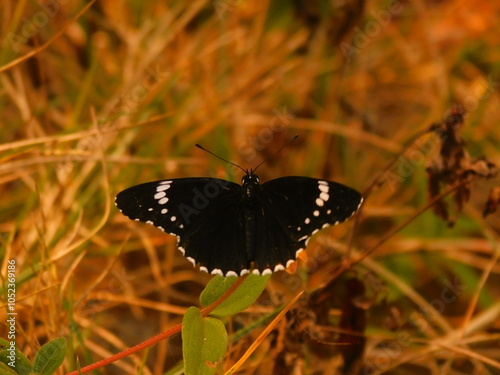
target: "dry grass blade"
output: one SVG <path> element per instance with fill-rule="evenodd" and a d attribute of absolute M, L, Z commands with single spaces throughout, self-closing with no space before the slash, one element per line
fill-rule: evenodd
<path fill-rule="evenodd" d="M 272 322 L 265 327 L 265 328 L 256 339 L 250 346 L 245 353 L 229 370 L 225 372 L 226 375 L 230 375 L 238 371 L 243 364 L 262 343 L 269 334 L 283 318 L 288 311 L 292 308 L 304 292 L 300 292 L 288 303 L 272 321 Z"/>
<path fill-rule="evenodd" d="M 342 350 L 331 343 L 338 342 L 343 303 L 350 300 L 347 280 L 354 276 L 366 289 L 366 324 L 356 333 L 367 339 L 365 348 L 358 347 L 359 373 L 482 373 L 498 371 L 498 348 L 500 281 L 499 244 L 500 145 L 500 80 L 497 67 L 500 29 L 500 3 L 474 0 L 340 2 L 207 0 L 158 2 L 121 2 L 5 1 L 0 3 L 0 197 L 0 264 L 2 276 L 15 274 L 16 346 L 32 361 L 42 344 L 65 336 L 71 349 L 59 372 L 75 371 L 78 359 L 85 366 L 179 325 L 186 308 L 199 305 L 199 296 L 211 277 L 193 268 L 177 249 L 175 239 L 149 226 L 127 220 L 112 203 L 117 192 L 146 181 L 205 176 L 240 182 L 243 173 L 195 148 L 197 143 L 243 168 L 254 168 L 268 158 L 258 171 L 262 182 L 284 176 L 306 176 L 336 181 L 366 193 L 362 211 L 345 224 L 322 229 L 312 239 L 298 261 L 285 272 L 276 272 L 256 305 L 224 321 L 232 343 L 220 367 L 227 369 L 253 352 L 251 365 L 239 363 L 238 374 L 272 373 L 342 372 Z M 182 363 L 182 346 L 177 334 L 150 347 L 146 356 L 139 355 L 116 365 L 118 372 L 160 374 L 172 371 Z M 329 303 L 306 305 L 303 319 L 298 316 L 294 345 L 283 344 L 284 320 L 270 336 L 269 320 L 302 290 L 306 296 L 327 295 Z M 9 309 L 7 276 L 3 278 L 0 306 Z M 7 315 L 1 313 L 0 337 L 8 337 Z M 300 136 L 276 157 L 274 153 L 296 133 Z"/>

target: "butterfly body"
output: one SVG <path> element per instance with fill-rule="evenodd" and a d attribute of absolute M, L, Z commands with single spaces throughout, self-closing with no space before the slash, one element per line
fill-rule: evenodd
<path fill-rule="evenodd" d="M 153 225 L 167 233 L 176 236 L 179 249 L 193 265 L 199 263 L 202 271 L 225 276 L 236 276 L 251 272 L 264 275 L 284 269 L 294 262 L 300 252 L 304 250 L 310 237 L 322 228 L 345 221 L 358 209 L 362 201 L 361 195 L 355 190 L 334 182 L 304 177 L 283 177 L 260 184 L 258 176 L 250 169 L 242 179 L 242 185 L 215 178 L 185 178 L 150 182 L 126 189 L 117 195 L 115 203 L 122 213 L 132 219 Z"/>

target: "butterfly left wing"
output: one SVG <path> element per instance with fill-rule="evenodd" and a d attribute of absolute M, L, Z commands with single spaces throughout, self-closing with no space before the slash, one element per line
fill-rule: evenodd
<path fill-rule="evenodd" d="M 256 252 L 255 264 L 261 273 L 270 273 L 286 267 L 297 258 L 299 252 L 305 249 L 310 237 L 323 228 L 341 223 L 353 215 L 362 203 L 362 196 L 355 190 L 339 183 L 311 178 L 303 177 L 283 177 L 266 182 L 262 186 L 261 202 L 263 213 L 256 232 L 260 238 L 256 241 L 261 245 L 261 249 Z"/>
<path fill-rule="evenodd" d="M 246 271 L 250 268 L 250 262 L 242 245 L 244 241 L 244 225 L 243 211 L 240 205 L 240 198 L 243 193 L 242 186 L 235 183 L 224 180 L 212 178 L 182 178 L 178 179 L 151 182 L 131 187 L 121 192 L 116 196 L 115 203 L 122 213 L 130 219 L 150 224 L 171 235 L 176 236 L 179 249 L 194 266 L 198 262 L 202 271 L 223 275 L 236 275 Z"/>

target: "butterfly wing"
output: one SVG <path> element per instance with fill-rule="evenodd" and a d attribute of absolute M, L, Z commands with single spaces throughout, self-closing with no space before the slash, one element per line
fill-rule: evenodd
<path fill-rule="evenodd" d="M 259 216 L 256 233 L 260 249 L 255 250 L 255 266 L 262 273 L 270 273 L 286 267 L 297 258 L 299 252 L 307 246 L 308 239 L 318 231 L 323 228 L 341 223 L 353 215 L 362 203 L 362 197 L 357 191 L 338 183 L 306 177 L 284 177 L 269 181 L 263 184 L 259 198 L 263 214 Z"/>
<path fill-rule="evenodd" d="M 308 239 L 319 230 L 327 226 L 341 223 L 351 216 L 359 207 L 362 201 L 361 195 L 349 187 L 333 182 L 302 177 L 285 177 L 266 182 L 257 189 L 250 205 L 246 188 L 228 181 L 210 178 L 187 178 L 152 182 L 128 188 L 117 195 L 115 202 L 120 211 L 131 219 L 154 225 L 165 232 L 176 236 L 179 248 L 190 262 L 200 264 L 200 269 L 206 272 L 228 276 L 247 273 L 254 261 L 254 272 L 265 274 L 283 269 L 296 260 L 298 253 L 306 247 Z"/>
<path fill-rule="evenodd" d="M 176 236 L 179 249 L 193 265 L 199 262 L 201 270 L 211 273 L 225 275 L 235 275 L 250 268 L 250 263 L 243 248 L 244 240 L 244 217 L 240 199 L 243 193 L 242 186 L 228 181 L 212 178 L 184 178 L 178 179 L 150 182 L 129 188 L 119 193 L 114 201 L 116 205 L 124 215 L 132 219 L 153 225 L 167 233 Z"/>

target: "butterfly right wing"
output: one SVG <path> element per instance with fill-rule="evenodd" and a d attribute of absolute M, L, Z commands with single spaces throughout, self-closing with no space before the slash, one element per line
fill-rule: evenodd
<path fill-rule="evenodd" d="M 295 260 L 300 252 L 306 248 L 309 238 L 323 228 L 341 223 L 353 215 L 362 203 L 362 197 L 356 190 L 335 182 L 303 177 L 295 177 L 291 176 L 271 180 L 263 184 L 260 202 L 262 214 L 258 223 L 257 234 L 260 251 L 256 251 L 255 266 L 263 274 L 275 272 L 286 267 Z"/>
<path fill-rule="evenodd" d="M 183 178 L 151 182 L 131 187 L 119 193 L 114 201 L 116 205 L 124 215 L 134 220 L 150 224 L 171 235 L 176 236 L 179 249 L 193 265 L 199 262 L 201 270 L 210 273 L 225 275 L 239 275 L 241 271 L 250 269 L 250 262 L 247 258 L 244 248 L 239 248 L 239 244 L 244 244 L 244 220 L 240 197 L 242 193 L 242 186 L 225 180 L 210 178 Z"/>

